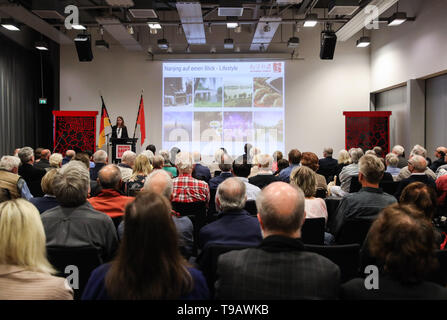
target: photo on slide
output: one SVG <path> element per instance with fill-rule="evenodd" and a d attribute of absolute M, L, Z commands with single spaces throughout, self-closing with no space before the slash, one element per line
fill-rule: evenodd
<path fill-rule="evenodd" d="M 279 142 L 283 142 L 284 138 L 284 130 L 283 111 L 268 111 L 264 112 L 260 111 L 261 112 L 254 112 L 254 118 L 253 122 L 255 131 L 256 141 L 269 141 L 272 143 Z"/>
<path fill-rule="evenodd" d="M 253 80 L 250 78 L 224 78 L 224 107 L 252 107 L 252 84 Z"/>
<path fill-rule="evenodd" d="M 222 133 L 222 112 L 194 112 L 194 126 L 198 126 L 199 126 L 199 130 L 196 129 L 196 127 L 194 129 L 194 134 L 200 133 L 200 137 L 194 136 L 193 139 L 195 141 L 209 141 L 213 140 L 214 141 L 218 140 L 221 141 Z"/>
<path fill-rule="evenodd" d="M 165 112 L 163 116 L 164 126 L 164 141 L 169 142 L 185 141 L 189 142 L 192 138 L 192 130 L 193 112 Z"/>
<path fill-rule="evenodd" d="M 217 78 L 212 77 L 208 78 L 194 78 L 194 107 L 222 107 L 222 93 L 223 89 L 222 82 L 222 78 Z"/>
<path fill-rule="evenodd" d="M 254 107 L 283 107 L 283 77 L 257 77 L 253 79 L 254 99 Z"/>
<path fill-rule="evenodd" d="M 164 79 L 164 94 L 163 101 L 164 107 L 192 107 L 192 101 L 193 103 L 192 94 L 193 78 L 172 77 L 168 77 Z"/>
<path fill-rule="evenodd" d="M 224 140 L 229 141 L 251 141 L 253 138 L 253 125 L 252 112 L 224 112 Z"/>

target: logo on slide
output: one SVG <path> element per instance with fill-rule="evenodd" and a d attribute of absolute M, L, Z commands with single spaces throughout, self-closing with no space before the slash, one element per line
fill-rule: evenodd
<path fill-rule="evenodd" d="M 281 73 L 282 71 L 282 63 L 273 63 L 273 71 L 277 73 Z"/>

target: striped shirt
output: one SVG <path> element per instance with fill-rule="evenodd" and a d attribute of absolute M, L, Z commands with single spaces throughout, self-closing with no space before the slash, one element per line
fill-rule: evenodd
<path fill-rule="evenodd" d="M 209 188 L 208 184 L 204 181 L 198 180 L 192 177 L 191 174 L 183 174 L 173 179 L 173 195 L 172 202 L 184 202 L 189 203 L 202 201 L 209 202 L 210 195 Z"/>

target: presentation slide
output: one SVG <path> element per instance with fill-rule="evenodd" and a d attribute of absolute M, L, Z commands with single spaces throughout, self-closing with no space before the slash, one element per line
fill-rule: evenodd
<path fill-rule="evenodd" d="M 204 157 L 212 156 L 217 148 L 224 147 L 230 155 L 236 156 L 242 154 L 244 144 L 249 143 L 261 149 L 262 152 L 271 154 L 277 150 L 284 151 L 284 112 L 285 108 L 284 75 L 284 62 L 206 62 L 182 63 L 163 63 L 163 149 L 179 148 L 183 151 L 200 151 Z"/>

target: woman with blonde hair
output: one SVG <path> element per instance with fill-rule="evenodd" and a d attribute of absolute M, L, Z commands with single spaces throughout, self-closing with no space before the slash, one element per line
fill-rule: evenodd
<path fill-rule="evenodd" d="M 145 154 L 141 154 L 136 157 L 132 175 L 126 185 L 127 195 L 133 196 L 143 188 L 147 176 L 151 173 L 152 169 L 149 159 Z"/>
<path fill-rule="evenodd" d="M 0 300 L 10 299 L 17 300 L 73 300 L 73 291 L 63 278 L 53 276 L 56 272 L 46 258 L 46 239 L 44 230 L 38 210 L 29 202 L 23 199 L 17 199 L 4 202 L 0 204 Z"/>

